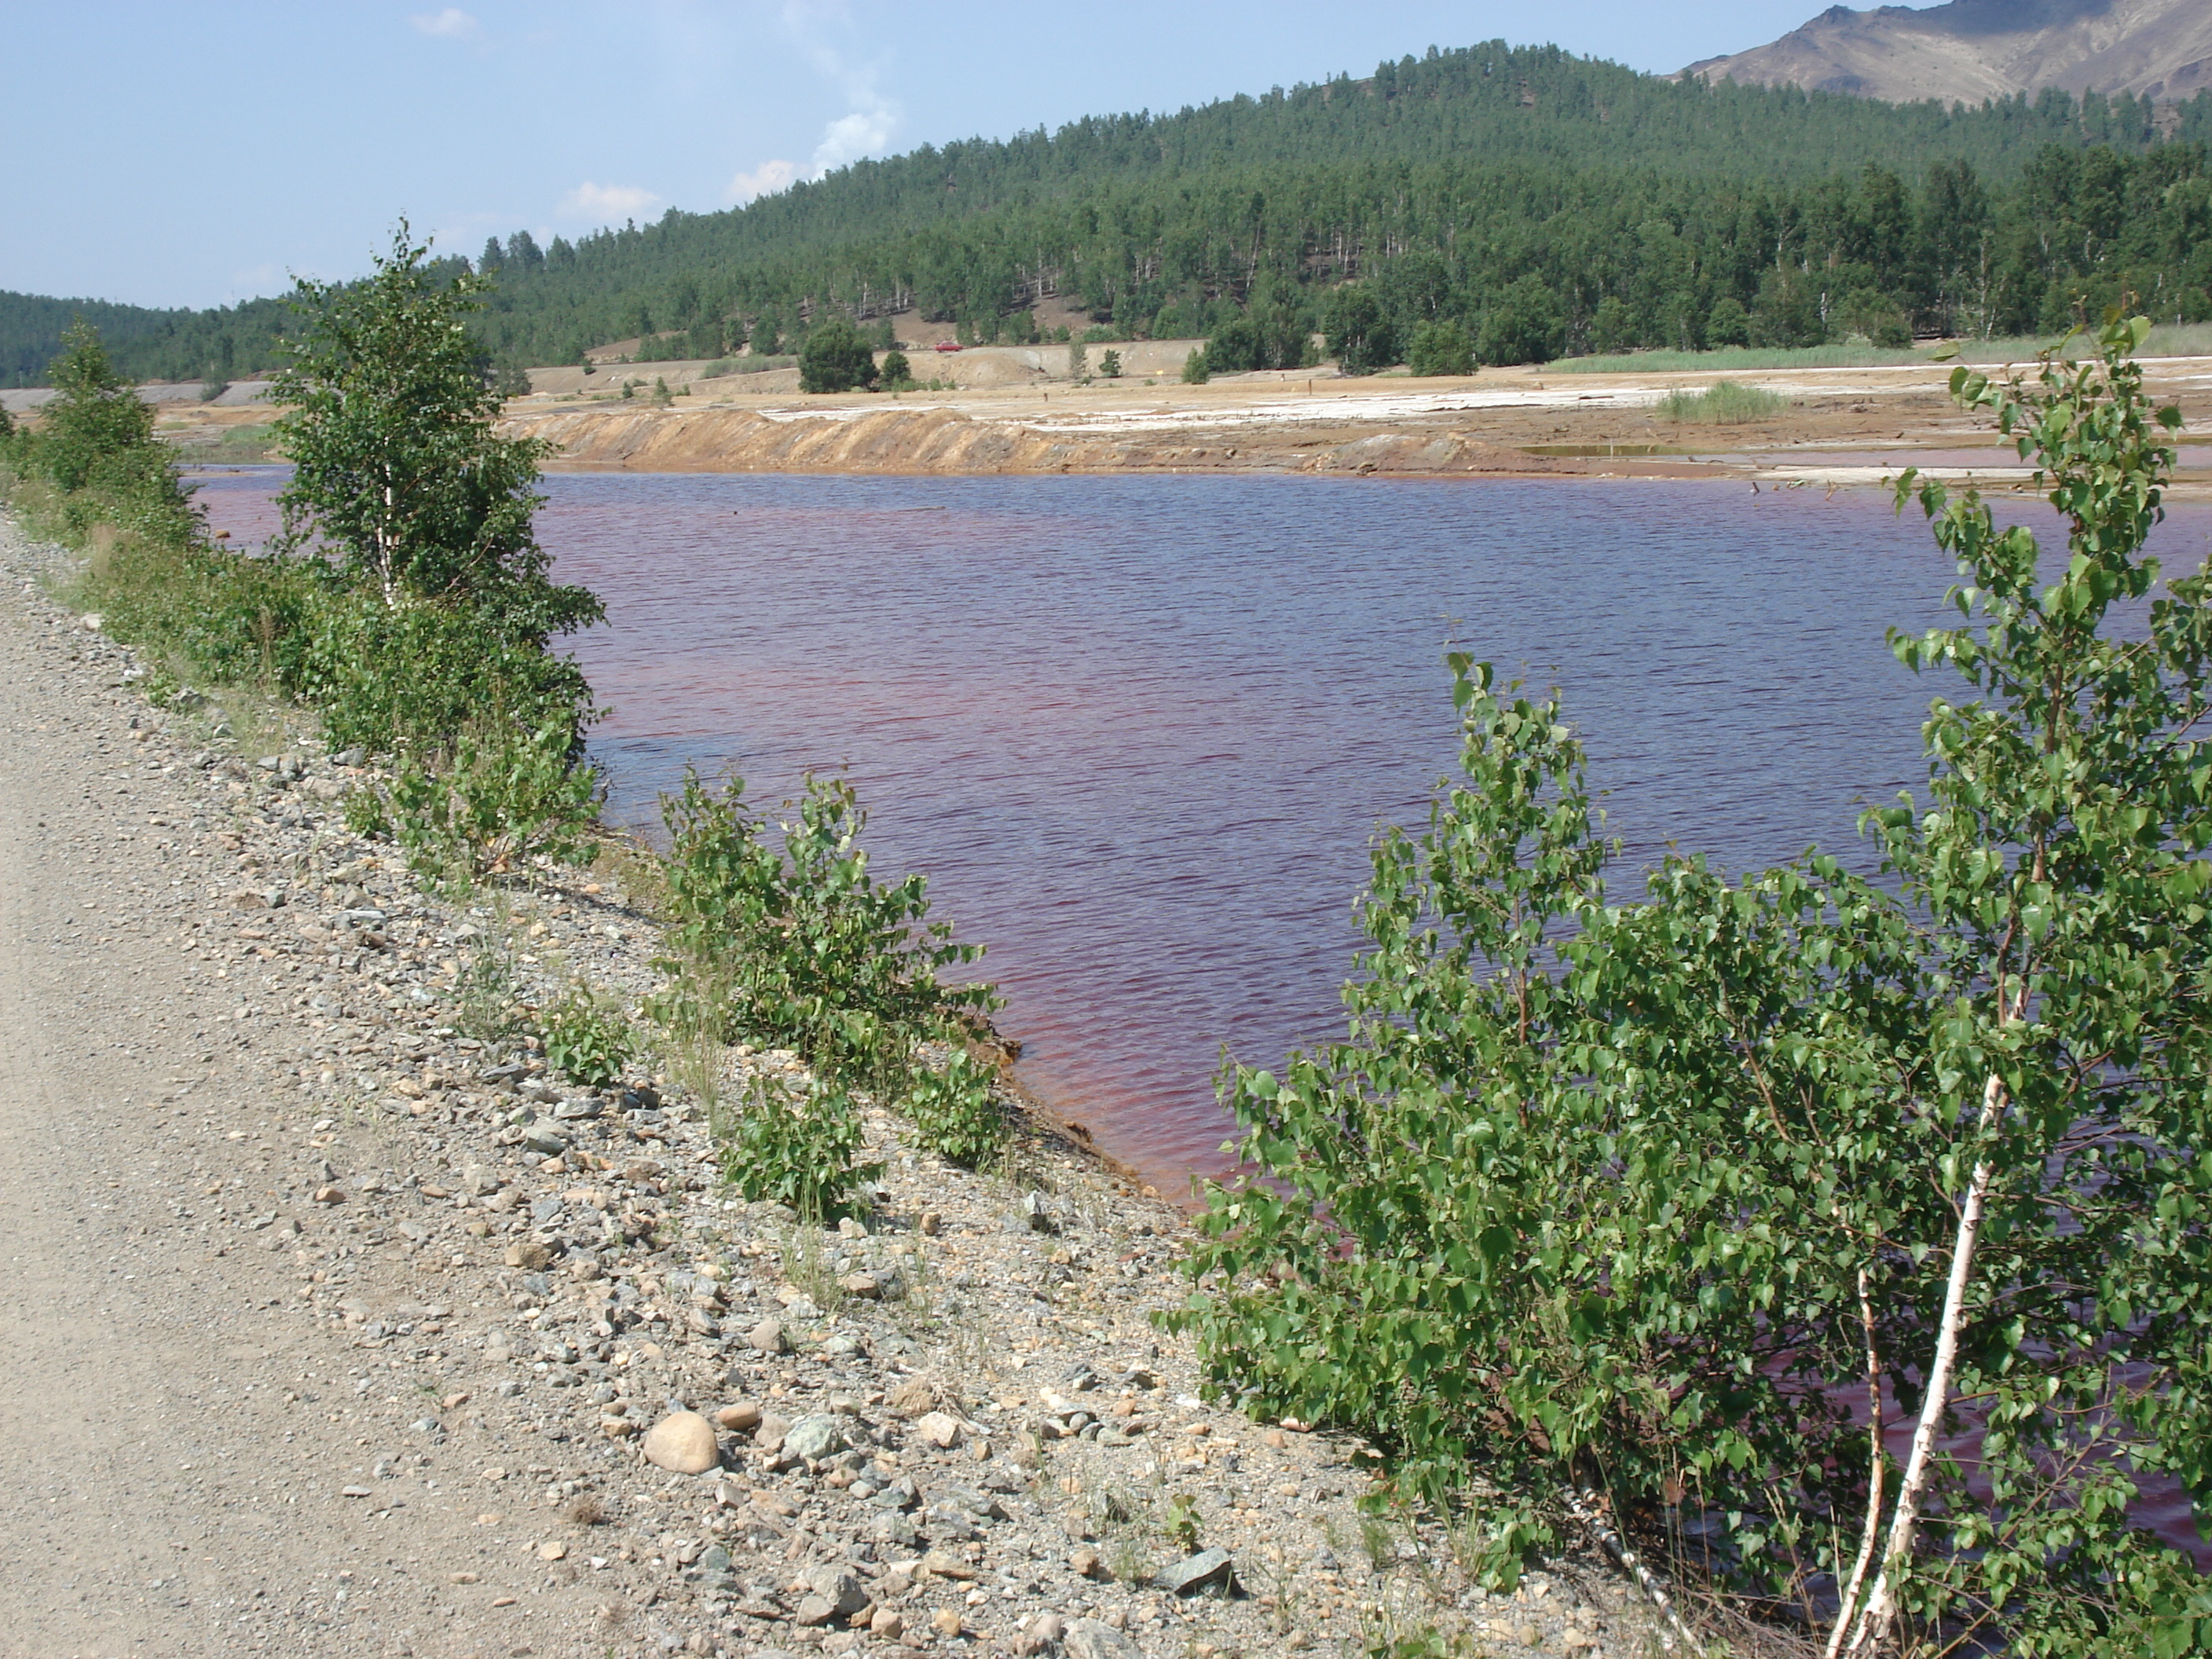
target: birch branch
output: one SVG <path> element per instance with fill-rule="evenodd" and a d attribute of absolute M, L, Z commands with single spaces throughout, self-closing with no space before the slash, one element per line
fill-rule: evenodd
<path fill-rule="evenodd" d="M 1644 1563 L 1603 1514 L 1602 1501 L 1589 1486 L 1577 1485 L 1568 1487 L 1565 1501 L 1571 1512 L 1603 1551 L 1633 1581 L 1671 1632 L 1695 1651 L 1699 1648 L 1698 1638 L 1682 1620 L 1663 1583 Z M 1671 1650 L 1674 1644 L 1670 1638 L 1663 1644 Z"/>

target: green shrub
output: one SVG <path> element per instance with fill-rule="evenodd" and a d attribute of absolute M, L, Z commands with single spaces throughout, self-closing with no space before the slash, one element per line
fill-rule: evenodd
<path fill-rule="evenodd" d="M 198 533 L 201 520 L 176 471 L 173 453 L 154 436 L 154 411 L 114 370 L 97 331 L 79 320 L 64 336 L 64 350 L 48 368 L 57 395 L 46 404 L 39 428 L 14 434 L 8 445 L 14 469 L 38 481 L 52 492 L 34 498 L 34 528 L 79 548 L 95 526 L 103 526 L 136 541 L 180 547 Z"/>
<path fill-rule="evenodd" d="M 879 368 L 879 377 L 884 390 L 896 391 L 912 389 L 915 384 L 910 362 L 905 352 L 894 348 L 886 354 Z"/>
<path fill-rule="evenodd" d="M 514 870 L 538 855 L 579 865 L 591 861 L 600 784 L 597 769 L 574 762 L 572 730 L 565 720 L 555 720 L 528 734 L 495 725 L 464 728 L 446 764 L 410 757 L 403 761 L 391 785 L 390 817 L 395 836 L 412 867 L 423 876 L 468 879 Z"/>
<path fill-rule="evenodd" d="M 1414 329 L 1407 351 L 1409 372 L 1415 376 L 1463 376 L 1477 373 L 1474 345 L 1458 325 L 1449 322 L 1428 322 Z"/>
<path fill-rule="evenodd" d="M 859 1184 L 881 1175 L 881 1164 L 856 1165 L 853 1161 L 866 1144 L 858 1109 L 848 1092 L 829 1083 L 795 1087 L 757 1076 L 736 1129 L 721 1152 L 724 1176 L 748 1200 L 785 1203 L 804 1219 L 820 1220 L 841 1210 Z"/>
<path fill-rule="evenodd" d="M 853 324 L 843 317 L 833 317 L 814 327 L 809 333 L 799 357 L 800 391 L 811 393 L 830 393 L 875 388 L 878 374 L 872 348 Z"/>
<path fill-rule="evenodd" d="M 1200 385 L 1206 384 L 1210 380 L 1211 371 L 1206 349 L 1201 347 L 1194 349 L 1186 358 L 1181 370 L 1181 380 L 1183 384 Z"/>
<path fill-rule="evenodd" d="M 1725 425 L 1740 425 L 1777 417 L 1789 406 L 1785 397 L 1764 388 L 1732 381 L 1717 382 L 1703 392 L 1679 390 L 1670 392 L 1654 406 L 1655 418 L 1670 422 Z"/>
<path fill-rule="evenodd" d="M 988 985 L 945 985 L 940 971 L 981 959 L 981 947 L 951 943 L 946 925 L 929 922 L 926 878 L 915 873 L 888 886 L 876 883 L 859 842 L 866 817 L 846 781 L 810 776 L 796 820 L 782 822 L 781 849 L 763 839 L 763 825 L 745 810 L 741 780 L 715 792 L 693 774 L 662 808 L 672 845 L 665 866 L 669 897 L 668 957 L 656 964 L 672 981 L 656 1009 L 672 1027 L 729 1036 L 740 1032 L 793 1048 L 825 1076 L 890 1093 L 903 1084 L 915 1045 L 998 1005 Z"/>
<path fill-rule="evenodd" d="M 441 764 L 461 732 L 471 725 L 498 721 L 532 731 L 560 723 L 573 739 L 591 717 L 588 685 L 574 659 L 546 651 L 528 626 L 510 629 L 477 606 L 405 599 L 390 605 L 374 596 L 325 590 L 325 600 L 306 616 L 313 628 L 300 642 L 289 685 L 321 713 L 329 742 L 336 748 L 359 746 L 382 754 L 410 753 Z"/>
<path fill-rule="evenodd" d="M 923 1069 L 916 1073 L 908 1094 L 904 1112 L 915 1128 L 918 1145 L 953 1163 L 972 1168 L 989 1163 L 1003 1147 L 1008 1134 L 1008 1122 L 994 1098 L 991 1068 L 957 1048 L 943 1071 Z"/>
<path fill-rule="evenodd" d="M 559 1001 L 540 1014 L 546 1063 L 583 1086 L 605 1089 L 619 1081 L 626 1066 L 635 1058 L 636 1048 L 627 1021 L 618 1006 L 612 1006 L 580 981 Z"/>
<path fill-rule="evenodd" d="M 100 610 L 114 636 L 173 659 L 210 684 L 255 684 L 273 693 L 298 690 L 308 640 L 325 595 L 312 573 L 296 561 L 236 553 L 203 544 L 100 527 L 86 540 L 88 558 L 75 596 L 86 608 Z"/>

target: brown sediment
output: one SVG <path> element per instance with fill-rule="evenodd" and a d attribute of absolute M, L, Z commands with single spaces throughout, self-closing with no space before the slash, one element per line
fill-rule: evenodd
<path fill-rule="evenodd" d="M 773 416 L 749 410 L 568 411 L 509 418 L 502 430 L 550 441 L 561 465 L 654 471 L 731 471 L 968 475 L 1141 471 L 1262 471 L 1438 476 L 1478 473 L 1558 474 L 1589 471 L 1583 461 L 1534 455 L 1462 430 L 1288 431 L 1267 427 L 1222 432 L 1175 428 L 1142 433 L 1063 432 L 1011 419 L 981 418 L 950 408 L 879 410 L 856 416 Z"/>
<path fill-rule="evenodd" d="M 1534 368 L 1498 369 L 1457 380 L 1354 379 L 1289 372 L 1243 376 L 1204 386 L 1046 383 L 964 386 L 891 397 L 857 393 L 811 398 L 739 384 L 749 377 L 690 383 L 673 407 L 545 392 L 510 405 L 502 431 L 546 440 L 556 466 L 641 471 L 967 476 L 1073 473 L 1246 473 L 1386 477 L 1731 477 L 1833 485 L 1869 483 L 1943 451 L 1945 468 L 1964 468 L 1958 452 L 1987 453 L 1984 476 L 2014 460 L 1992 446 L 1992 434 L 1948 398 L 1947 364 L 1892 368 L 1583 375 Z M 1786 400 L 1772 417 L 1728 428 L 1668 422 L 1654 407 L 1668 391 L 1699 389 L 1720 378 L 1765 387 Z M 2203 360 L 2161 360 L 2146 365 L 2154 393 L 2179 400 L 2192 427 L 2212 413 L 2212 378 Z"/>

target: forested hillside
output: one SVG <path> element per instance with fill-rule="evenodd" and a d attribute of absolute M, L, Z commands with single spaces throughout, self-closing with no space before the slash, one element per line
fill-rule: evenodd
<path fill-rule="evenodd" d="M 501 271 L 501 293 L 482 324 L 488 357 L 519 364 L 572 362 L 589 346 L 645 334 L 658 355 L 710 356 L 755 345 L 787 346 L 831 308 L 867 321 L 915 308 L 977 339 L 1030 337 L 1033 305 L 1054 295 L 1086 310 L 1100 332 L 1127 337 L 1231 334 L 1223 368 L 1279 360 L 1326 327 L 1362 361 L 1389 361 L 1422 322 L 1456 324 L 1494 362 L 1638 344 L 1796 343 L 1848 333 L 2037 329 L 2127 289 L 2161 317 L 2212 312 L 2205 141 L 2212 138 L 2212 94 L 2179 106 L 2053 92 L 1968 109 L 1651 77 L 1558 51 L 1491 44 L 1170 115 L 1097 118 L 1003 141 L 972 141 L 860 164 L 738 210 L 684 214 L 543 248 L 521 232 L 477 256 Z M 260 301 L 225 311 L 133 313 L 106 329 L 120 362 L 144 376 L 234 376 L 273 362 L 282 303 Z M 40 340 L 68 306 L 0 295 L 0 374 L 21 384 L 44 366 Z"/>

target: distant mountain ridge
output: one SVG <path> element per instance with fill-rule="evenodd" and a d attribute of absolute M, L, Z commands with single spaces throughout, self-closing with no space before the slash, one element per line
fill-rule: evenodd
<path fill-rule="evenodd" d="M 1683 76 L 1842 93 L 1899 103 L 1933 99 L 1974 105 L 2056 87 L 2071 94 L 2126 92 L 2166 103 L 2186 99 L 2212 84 L 2212 4 L 2206 0 L 1954 0 L 1924 10 L 1890 4 L 1864 12 L 1835 5 L 1773 43 L 1739 53 L 1703 60 L 1683 70 Z"/>

